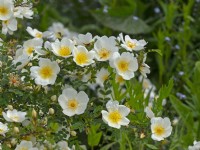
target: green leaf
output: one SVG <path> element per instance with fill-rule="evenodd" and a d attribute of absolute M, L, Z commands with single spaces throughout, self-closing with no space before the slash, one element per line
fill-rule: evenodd
<path fill-rule="evenodd" d="M 159 149 L 155 146 L 150 144 L 149 144 L 144 144 L 149 148 L 155 150 Z"/>
<path fill-rule="evenodd" d="M 98 128 L 99 130 L 100 124 L 96 124 L 98 125 L 92 125 L 90 129 L 89 128 L 88 137 L 88 144 L 92 147 L 97 146 L 99 144 L 102 134 L 101 130 L 100 132 L 97 132 Z"/>
<path fill-rule="evenodd" d="M 159 54 L 161 57 L 163 55 L 161 50 L 159 49 L 152 49 L 147 51 L 149 52 L 147 53 L 151 52 L 155 52 Z"/>
<path fill-rule="evenodd" d="M 167 98 L 170 94 L 174 84 L 173 83 L 173 79 L 171 78 L 168 83 L 168 85 L 166 85 L 162 86 L 162 87 L 159 91 L 159 96 L 156 100 L 155 98 L 155 108 L 154 112 L 155 112 L 157 116 L 159 114 L 162 109 L 162 103 L 163 99 Z"/>
<path fill-rule="evenodd" d="M 188 130 L 193 130 L 191 131 L 196 132 L 194 128 L 192 127 L 194 127 L 194 123 L 192 115 L 192 112 L 189 107 L 185 105 L 179 100 L 174 96 L 171 95 L 170 98 L 170 102 L 171 100 L 172 105 L 175 109 L 182 119 L 185 125 L 187 126 Z"/>
<path fill-rule="evenodd" d="M 99 22 L 103 25 L 114 30 L 126 33 L 127 34 L 137 34 L 146 33 L 150 32 L 150 28 L 144 21 L 139 18 L 132 16 L 126 17 L 115 17 L 108 15 L 110 14 L 100 12 L 98 11 L 93 11 L 92 14 L 93 17 Z"/>

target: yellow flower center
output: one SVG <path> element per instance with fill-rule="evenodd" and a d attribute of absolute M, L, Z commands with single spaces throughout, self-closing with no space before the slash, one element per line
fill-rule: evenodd
<path fill-rule="evenodd" d="M 35 37 L 36 36 L 38 38 L 42 38 L 42 33 L 38 33 L 40 32 L 36 33 Z"/>
<path fill-rule="evenodd" d="M 68 108 L 74 111 L 77 109 L 78 105 L 78 103 L 76 99 L 71 99 L 73 100 L 69 100 L 67 104 Z"/>
<path fill-rule="evenodd" d="M 84 52 L 80 52 L 76 55 L 75 59 L 77 63 L 77 64 L 82 65 L 88 62 L 88 57 L 86 53 Z"/>
<path fill-rule="evenodd" d="M 158 135 L 159 136 L 160 136 L 165 133 L 165 131 L 164 127 L 160 125 L 156 125 L 153 130 L 154 134 Z"/>
<path fill-rule="evenodd" d="M 19 121 L 19 116 L 11 116 L 10 118 L 14 121 L 16 122 Z"/>
<path fill-rule="evenodd" d="M 121 114 L 117 111 L 112 111 L 114 112 L 110 112 L 108 116 L 109 120 L 113 123 L 118 123 L 122 118 Z"/>
<path fill-rule="evenodd" d="M 28 49 L 26 50 L 28 55 L 30 56 L 33 52 L 34 51 L 34 47 L 28 47 L 30 48 L 26 48 Z"/>
<path fill-rule="evenodd" d="M 126 72 L 129 68 L 129 63 L 127 61 L 123 60 L 122 60 L 118 62 L 118 69 L 122 72 Z"/>
<path fill-rule="evenodd" d="M 129 41 L 127 43 L 128 47 L 132 49 L 136 47 L 136 44 Z"/>
<path fill-rule="evenodd" d="M 0 129 L 0 134 L 1 134 L 5 131 L 3 129 Z"/>
<path fill-rule="evenodd" d="M 53 73 L 53 72 L 52 68 L 48 66 L 46 66 L 42 67 L 39 71 L 39 75 L 44 79 L 47 79 L 52 77 Z"/>
<path fill-rule="evenodd" d="M 8 8 L 1 6 L 0 9 L 0 15 L 7 15 L 8 13 Z"/>
<path fill-rule="evenodd" d="M 69 48 L 69 47 L 64 46 L 60 48 L 58 52 L 59 55 L 65 57 L 65 56 L 69 56 L 71 53 L 70 49 Z"/>
<path fill-rule="evenodd" d="M 110 56 L 110 51 L 108 51 L 108 50 L 104 48 L 100 50 L 99 55 L 101 59 L 108 59 Z"/>
<path fill-rule="evenodd" d="M 20 150 L 28 150 L 28 148 L 26 147 L 21 147 Z"/>

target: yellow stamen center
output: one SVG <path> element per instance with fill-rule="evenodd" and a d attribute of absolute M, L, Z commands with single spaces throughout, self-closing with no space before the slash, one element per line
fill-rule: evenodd
<path fill-rule="evenodd" d="M 136 47 L 136 44 L 129 41 L 127 43 L 128 47 L 132 49 Z"/>
<path fill-rule="evenodd" d="M 102 80 L 104 81 L 107 80 L 109 75 L 107 74 L 106 74 L 102 76 Z"/>
<path fill-rule="evenodd" d="M 117 111 L 112 111 L 114 112 L 110 112 L 108 116 L 109 120 L 113 123 L 118 123 L 122 118 L 121 114 Z"/>
<path fill-rule="evenodd" d="M 28 148 L 26 147 L 21 147 L 20 150 L 28 150 Z"/>
<path fill-rule="evenodd" d="M 8 8 L 1 6 L 0 9 L 0 15 L 7 15 L 8 13 Z"/>
<path fill-rule="evenodd" d="M 76 99 L 71 99 L 73 100 L 69 100 L 67 104 L 68 108 L 74 111 L 75 110 L 77 109 L 78 105 L 78 103 Z"/>
<path fill-rule="evenodd" d="M 71 53 L 70 49 L 69 48 L 69 47 L 64 46 L 60 48 L 58 52 L 59 55 L 65 57 L 65 56 L 69 56 Z"/>
<path fill-rule="evenodd" d="M 153 131 L 156 135 L 161 136 L 163 133 L 164 135 L 165 129 L 163 128 L 164 127 L 160 125 L 156 125 L 153 130 Z"/>
<path fill-rule="evenodd" d="M 101 59 L 108 59 L 110 56 L 110 51 L 108 51 L 108 50 L 104 48 L 100 50 L 99 55 Z"/>
<path fill-rule="evenodd" d="M 80 52 L 76 55 L 75 59 L 77 63 L 77 64 L 82 65 L 88 62 L 88 57 L 86 53 L 84 52 Z"/>
<path fill-rule="evenodd" d="M 46 66 L 42 67 L 39 71 L 39 75 L 44 79 L 47 79 L 52 77 L 53 73 L 53 72 L 52 68 L 48 66 Z"/>
<path fill-rule="evenodd" d="M 30 48 L 26 48 L 28 49 L 26 50 L 28 55 L 30 56 L 33 52 L 34 51 L 34 47 L 28 47 Z"/>
<path fill-rule="evenodd" d="M 122 60 L 118 62 L 118 69 L 122 72 L 126 72 L 129 68 L 129 63 L 127 61 L 123 60 Z"/>
<path fill-rule="evenodd" d="M 14 116 L 10 117 L 12 120 L 16 122 L 19 121 L 19 116 Z"/>
<path fill-rule="evenodd" d="M 42 38 L 42 34 L 38 32 L 38 34 L 37 32 L 35 36 L 38 38 Z"/>

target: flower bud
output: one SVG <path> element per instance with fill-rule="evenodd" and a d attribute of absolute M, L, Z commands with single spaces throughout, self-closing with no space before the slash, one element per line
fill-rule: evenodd
<path fill-rule="evenodd" d="M 11 145 L 14 146 L 17 144 L 17 140 L 14 138 L 12 138 L 11 141 Z"/>
<path fill-rule="evenodd" d="M 145 136 L 145 134 L 143 133 L 142 134 L 141 132 L 140 137 L 142 140 Z"/>
<path fill-rule="evenodd" d="M 34 118 L 37 118 L 37 113 L 33 107 L 32 114 L 33 119 Z"/>
<path fill-rule="evenodd" d="M 54 103 L 57 99 L 57 96 L 56 95 L 52 95 L 54 96 L 51 96 L 51 99 Z"/>
<path fill-rule="evenodd" d="M 72 136 L 76 136 L 77 132 L 76 134 L 76 131 L 70 131 L 70 133 Z"/>
<path fill-rule="evenodd" d="M 8 105 L 7 107 L 9 110 L 13 110 L 13 106 L 12 105 Z"/>
<path fill-rule="evenodd" d="M 51 115 L 55 114 L 53 113 L 55 112 L 53 108 L 50 108 L 49 110 L 49 114 Z"/>
<path fill-rule="evenodd" d="M 18 127 L 14 127 L 13 129 L 14 133 L 19 133 L 19 128 Z"/>

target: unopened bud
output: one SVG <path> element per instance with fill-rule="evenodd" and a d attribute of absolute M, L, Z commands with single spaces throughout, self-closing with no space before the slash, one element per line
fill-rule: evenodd
<path fill-rule="evenodd" d="M 19 133 L 19 128 L 18 127 L 14 127 L 13 129 L 14 133 Z"/>
<path fill-rule="evenodd" d="M 8 105 L 7 107 L 9 110 L 13 110 L 13 106 L 12 105 Z"/>
<path fill-rule="evenodd" d="M 37 118 L 37 113 L 33 107 L 32 114 L 33 119 L 34 118 Z"/>
<path fill-rule="evenodd" d="M 17 144 L 17 140 L 14 138 L 12 138 L 11 141 L 11 145 L 14 146 Z"/>
<path fill-rule="evenodd" d="M 143 133 L 142 134 L 141 132 L 140 137 L 142 140 L 145 136 L 145 134 Z"/>
<path fill-rule="evenodd" d="M 49 110 L 49 114 L 51 115 L 55 114 L 53 113 L 55 112 L 53 108 L 50 108 Z"/>
<path fill-rule="evenodd" d="M 57 99 L 57 96 L 56 95 L 52 95 L 54 96 L 51 96 L 51 99 L 54 103 Z"/>
<path fill-rule="evenodd" d="M 69 133 L 73 136 L 76 136 L 77 132 L 76 134 L 76 131 L 72 131 Z"/>

